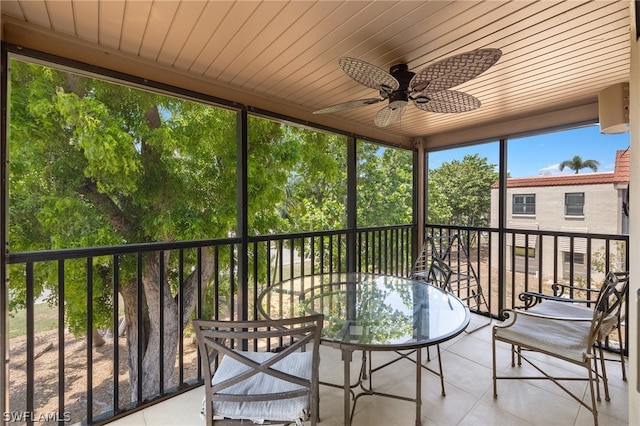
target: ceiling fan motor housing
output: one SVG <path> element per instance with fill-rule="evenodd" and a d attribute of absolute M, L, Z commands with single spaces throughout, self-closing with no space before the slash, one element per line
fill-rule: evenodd
<path fill-rule="evenodd" d="M 389 94 L 389 107 L 393 110 L 404 107 L 407 105 L 409 98 L 409 84 L 415 74 L 408 70 L 408 64 L 396 64 L 391 67 L 389 73 L 399 82 L 399 88 Z"/>

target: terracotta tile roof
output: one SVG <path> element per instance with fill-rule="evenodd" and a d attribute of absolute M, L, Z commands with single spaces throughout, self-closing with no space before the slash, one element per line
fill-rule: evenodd
<path fill-rule="evenodd" d="M 580 185 L 605 184 L 610 183 L 629 183 L 630 157 L 630 153 L 628 149 L 626 150 L 620 150 L 616 152 L 616 160 L 614 172 L 605 172 L 569 174 L 545 176 L 541 176 L 517 178 L 511 178 L 507 179 L 507 188 L 532 187 L 557 186 Z M 492 188 L 499 188 L 499 182 L 492 184 Z"/>
<path fill-rule="evenodd" d="M 616 160 L 614 174 L 614 182 L 619 183 L 628 183 L 630 180 L 630 152 L 627 148 L 627 150 L 621 150 L 617 151 L 616 156 Z"/>

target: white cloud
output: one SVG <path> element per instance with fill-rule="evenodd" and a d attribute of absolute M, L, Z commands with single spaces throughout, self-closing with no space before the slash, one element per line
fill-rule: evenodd
<path fill-rule="evenodd" d="M 559 163 L 558 163 L 546 167 L 541 169 L 537 172 L 541 175 L 545 176 L 553 174 L 555 172 L 559 172 Z"/>
<path fill-rule="evenodd" d="M 615 162 L 614 164 L 610 164 L 598 167 L 598 171 L 606 172 L 605 171 L 613 172 L 615 169 Z"/>

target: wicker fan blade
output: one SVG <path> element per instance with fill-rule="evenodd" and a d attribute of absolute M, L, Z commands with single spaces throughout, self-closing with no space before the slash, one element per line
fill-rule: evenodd
<path fill-rule="evenodd" d="M 359 83 L 376 90 L 381 90 L 388 93 L 398 89 L 400 85 L 398 81 L 389 73 L 371 64 L 355 58 L 344 57 L 339 59 L 339 65 L 346 74 Z"/>
<path fill-rule="evenodd" d="M 387 106 L 378 111 L 375 117 L 374 122 L 377 127 L 386 127 L 396 121 L 400 119 L 405 109 L 404 106 L 393 109 Z"/>
<path fill-rule="evenodd" d="M 415 106 L 423 111 L 441 113 L 458 113 L 471 111 L 480 107 L 481 103 L 477 98 L 468 94 L 457 91 L 445 90 L 440 92 L 430 93 L 426 96 L 430 99 L 426 102 L 414 102 Z"/>
<path fill-rule="evenodd" d="M 313 112 L 313 114 L 320 114 L 331 113 L 347 109 L 375 104 L 384 100 L 386 100 L 382 98 L 369 98 L 363 99 L 350 101 L 326 107 L 319 110 Z"/>
<path fill-rule="evenodd" d="M 416 74 L 412 79 L 409 86 L 414 92 L 432 93 L 448 89 L 463 83 L 476 77 L 485 71 L 497 62 L 503 53 L 498 49 L 481 49 L 473 51 L 467 52 L 450 57 L 444 59 L 426 67 Z"/>

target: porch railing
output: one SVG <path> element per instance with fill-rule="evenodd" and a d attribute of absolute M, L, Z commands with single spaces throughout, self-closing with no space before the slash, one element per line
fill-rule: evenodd
<path fill-rule="evenodd" d="M 290 277 L 352 270 L 404 276 L 409 276 L 418 249 L 415 245 L 415 225 L 359 229 L 355 232 L 335 231 L 207 240 L 9 254 L 8 261 L 13 277 L 23 277 L 24 283 L 12 283 L 11 297 L 22 298 L 25 306 L 10 322 L 16 322 L 10 341 L 10 414 L 17 423 L 32 424 L 43 419 L 75 423 L 98 424 L 107 422 L 200 385 L 203 380 L 190 319 L 198 316 L 214 318 L 257 318 L 255 302 L 260 291 L 271 283 Z M 575 234 L 505 229 L 429 226 L 426 235 L 438 236 L 460 234 L 478 281 L 488 300 L 488 311 L 479 314 L 498 316 L 501 308 L 517 305 L 517 293 L 526 290 L 546 290 L 551 281 L 580 281 L 588 288 L 600 282 L 600 275 L 611 269 L 625 269 L 628 262 L 628 236 Z M 136 312 L 128 335 L 122 336 L 125 307 L 121 293 L 133 290 Z M 167 286 L 158 286 L 157 292 L 143 292 L 143 285 L 151 271 L 147 267 L 154 256 L 157 260 L 156 282 L 167 282 Z M 81 325 L 65 323 L 66 313 L 71 309 L 86 309 L 86 319 Z M 102 331 L 93 318 L 107 303 L 112 323 Z M 151 364 L 149 348 L 137 343 L 139 335 L 158 346 L 157 362 Z M 142 309 L 152 293 L 161 309 L 155 314 Z M 158 336 L 150 336 L 154 328 L 146 328 L 144 314 L 157 324 Z M 158 387 L 149 391 L 142 375 L 155 377 Z M 188 285 L 196 282 L 193 307 L 187 293 Z M 612 349 L 626 351 L 626 336 L 623 342 L 611 344 Z M 168 348 L 173 336 L 177 336 L 175 357 Z M 498 258 L 501 238 L 505 241 L 502 261 Z M 83 300 L 83 306 L 70 306 L 71 301 Z M 102 346 L 93 347 L 101 337 L 107 342 Z M 80 277 L 71 271 L 79 271 L 78 262 L 84 272 Z M 172 372 L 161 366 L 172 366 Z"/>
<path fill-rule="evenodd" d="M 202 384 L 202 376 L 190 321 L 193 317 L 257 319 L 258 313 L 254 303 L 260 291 L 270 283 L 293 276 L 330 272 L 343 272 L 351 269 L 396 275 L 409 275 L 412 263 L 414 225 L 360 229 L 356 232 L 338 231 L 248 237 L 245 251 L 241 238 L 168 243 L 134 244 L 124 246 L 17 253 L 8 255 L 10 276 L 23 277 L 24 282 L 10 284 L 10 297 L 25 307 L 10 320 L 11 337 L 9 345 L 10 411 L 4 415 L 17 424 L 32 424 L 45 420 L 58 422 L 96 424 L 107 422 Z M 111 326 L 99 330 L 94 317 L 105 303 L 111 305 Z M 135 315 L 128 317 L 136 326 L 122 326 L 127 308 L 122 296 L 124 292 L 133 293 Z M 80 326 L 69 327 L 67 312 L 86 310 L 86 319 Z M 186 290 L 190 280 L 196 283 L 193 307 Z M 169 359 L 168 344 L 177 340 L 177 354 Z M 157 281 L 155 291 L 144 291 L 145 282 L 153 279 Z M 153 272 L 148 269 L 153 258 L 157 259 Z M 159 305 L 156 313 L 146 306 Z M 155 380 L 156 384 L 150 391 L 147 385 Z M 151 321 L 158 325 L 154 336 Z M 157 347 L 157 354 L 153 355 L 152 341 Z M 94 347 L 103 338 L 106 344 Z"/>
<path fill-rule="evenodd" d="M 429 236 L 440 237 L 459 235 L 469 259 L 469 267 L 475 276 L 488 305 L 488 312 L 477 312 L 499 318 L 502 309 L 523 306 L 523 302 L 518 299 L 518 295 L 526 291 L 539 292 L 553 294 L 552 283 L 569 283 L 587 289 L 599 289 L 608 271 L 628 271 L 629 257 L 629 235 L 620 235 L 542 231 L 537 230 L 481 228 L 431 225 L 427 227 L 425 234 Z M 622 342 L 606 339 L 605 344 L 607 350 L 628 355 L 628 329 L 624 326 Z M 577 291 L 582 294 L 569 294 L 571 298 L 588 299 L 594 296 L 589 292 Z M 624 310 L 628 319 L 629 301 L 627 296 Z M 502 259 L 500 258 L 501 238 L 505 238 L 502 248 Z"/>
<path fill-rule="evenodd" d="M 605 275 L 609 270 L 620 271 L 627 270 L 629 259 L 629 240 L 627 235 L 558 232 L 504 228 L 502 232 L 505 240 L 503 262 L 502 266 L 499 257 L 501 232 L 494 228 L 481 228 L 431 225 L 426 228 L 426 235 L 440 237 L 458 234 L 469 257 L 469 264 L 473 269 L 488 301 L 491 315 L 498 317 L 501 309 L 519 306 L 518 294 L 525 291 L 531 291 L 552 293 L 551 284 L 560 282 L 578 284 L 587 289 L 598 288 L 603 281 Z M 505 273 L 499 273 L 501 266 Z M 581 297 L 587 297 L 586 292 Z"/>

